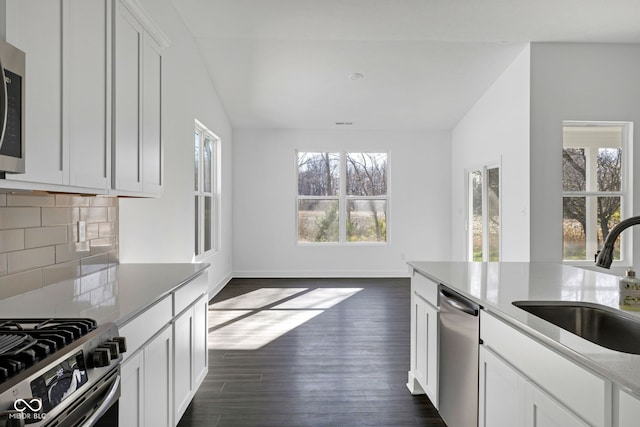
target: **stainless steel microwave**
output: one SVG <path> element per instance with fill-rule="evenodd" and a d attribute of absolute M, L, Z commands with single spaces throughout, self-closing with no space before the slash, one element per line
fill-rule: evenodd
<path fill-rule="evenodd" d="M 4 41 L 0 40 L 0 144 L 0 173 L 25 173 L 25 125 L 24 121 L 25 115 L 25 53 Z"/>

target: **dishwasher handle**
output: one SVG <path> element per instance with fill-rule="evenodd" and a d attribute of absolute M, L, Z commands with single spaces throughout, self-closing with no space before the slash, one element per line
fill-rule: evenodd
<path fill-rule="evenodd" d="M 439 297 L 441 302 L 444 302 L 456 309 L 470 315 L 475 316 L 479 316 L 479 305 L 472 302 L 454 292 L 450 291 L 446 288 L 439 286 Z"/>

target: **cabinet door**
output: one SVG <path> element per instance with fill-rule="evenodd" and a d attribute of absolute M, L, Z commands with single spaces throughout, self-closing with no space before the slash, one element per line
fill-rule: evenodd
<path fill-rule="evenodd" d="M 173 324 L 174 340 L 174 390 L 175 424 L 176 424 L 186 409 L 191 399 L 191 394 L 193 387 L 194 325 L 194 310 L 192 306 L 186 311 L 174 320 Z"/>
<path fill-rule="evenodd" d="M 480 345 L 479 396 L 479 427 L 523 427 L 525 423 L 525 380 L 519 373 L 485 347 Z"/>
<path fill-rule="evenodd" d="M 195 387 L 194 392 L 201 385 L 208 372 L 208 298 L 205 294 L 194 306 L 194 375 Z"/>
<path fill-rule="evenodd" d="M 207 340 L 208 336 L 207 317 L 208 302 L 205 295 L 187 310 L 175 319 L 173 323 L 174 341 L 174 398 L 175 424 L 177 424 L 206 375 L 208 371 Z"/>
<path fill-rule="evenodd" d="M 62 94 L 63 48 L 63 0 L 6 0 L 6 7 L 6 35 L 6 40 L 26 53 L 25 100 L 25 110 L 26 172 L 22 174 L 11 174 L 10 179 L 15 180 L 62 185 L 68 183 L 68 147 L 63 138 L 63 98 Z"/>
<path fill-rule="evenodd" d="M 116 1 L 115 17 L 114 86 L 114 169 L 114 188 L 120 190 L 140 192 L 142 188 L 141 173 L 141 133 L 139 108 L 141 97 L 140 71 L 143 29 L 139 23 L 126 7 L 120 1 Z"/>
<path fill-rule="evenodd" d="M 587 427 L 590 425 L 579 418 L 555 400 L 548 396 L 532 384 L 528 383 L 526 389 L 526 401 L 525 405 L 526 417 L 526 427 Z"/>
<path fill-rule="evenodd" d="M 619 393 L 619 403 L 618 420 L 617 427 L 633 427 L 638 425 L 640 418 L 640 400 L 628 393 L 621 390 Z"/>
<path fill-rule="evenodd" d="M 173 426 L 173 356 L 173 336 L 170 324 L 144 348 L 144 390 L 145 426 L 156 427 Z"/>
<path fill-rule="evenodd" d="M 438 311 L 419 295 L 414 294 L 415 314 L 415 361 L 414 374 L 420 385 L 436 408 L 438 407 Z"/>
<path fill-rule="evenodd" d="M 135 427 L 144 425 L 144 385 L 143 352 L 139 352 L 121 365 L 121 396 L 119 400 L 119 424 L 123 426 L 128 426 Z"/>
<path fill-rule="evenodd" d="M 110 129 L 111 89 L 110 57 L 111 53 L 111 2 L 107 0 L 69 0 L 68 20 L 65 26 L 67 67 L 65 68 L 63 89 L 67 99 L 65 103 L 68 118 L 69 160 L 70 185 L 105 190 L 109 189 L 111 133 Z"/>
<path fill-rule="evenodd" d="M 151 194 L 162 192 L 162 149 L 161 126 L 161 101 L 162 97 L 161 82 L 162 59 L 159 45 L 146 33 L 144 37 L 143 55 L 142 82 L 143 86 L 142 97 L 142 170 L 143 192 Z"/>

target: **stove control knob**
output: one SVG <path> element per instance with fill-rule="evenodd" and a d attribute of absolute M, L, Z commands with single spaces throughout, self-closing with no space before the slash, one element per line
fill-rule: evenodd
<path fill-rule="evenodd" d="M 125 337 L 117 336 L 112 338 L 112 341 L 118 343 L 118 348 L 120 353 L 123 353 L 127 351 L 126 344 L 126 339 Z"/>
<path fill-rule="evenodd" d="M 109 366 L 111 358 L 111 353 L 109 348 L 105 347 L 97 347 L 93 352 L 92 357 L 92 361 L 93 367 L 104 367 Z"/>
<path fill-rule="evenodd" d="M 117 342 L 113 341 L 107 341 L 102 344 L 102 346 L 108 348 L 110 352 L 110 358 L 113 359 L 117 359 L 120 355 L 119 346 Z"/>

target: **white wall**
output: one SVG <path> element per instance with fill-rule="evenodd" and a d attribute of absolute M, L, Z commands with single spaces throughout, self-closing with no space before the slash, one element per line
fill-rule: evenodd
<path fill-rule="evenodd" d="M 192 262 L 194 253 L 194 222 L 193 163 L 194 119 L 198 119 L 222 139 L 222 179 L 221 208 L 222 232 L 221 251 L 209 259 L 201 260 L 212 263 L 209 273 L 211 290 L 227 282 L 231 274 L 231 220 L 231 154 L 232 130 L 215 90 L 210 80 L 193 39 L 169 0 L 142 0 L 141 4 L 171 41 L 171 46 L 163 53 L 163 112 L 164 172 L 164 195 L 157 199 L 120 199 L 120 259 L 122 263 L 133 262 Z"/>
<path fill-rule="evenodd" d="M 551 261 L 558 262 L 562 260 L 562 176 L 561 157 L 563 120 L 622 121 L 635 121 L 634 146 L 640 145 L 640 75 L 640 46 L 628 44 L 592 44 L 536 43 L 531 45 L 531 261 Z M 640 173 L 635 173 L 633 214 L 640 215 Z M 640 231 L 634 232 L 635 262 L 640 261 Z M 640 164 L 640 150 L 636 148 L 634 154 L 634 165 Z"/>
<path fill-rule="evenodd" d="M 501 162 L 501 187 L 500 191 L 502 232 L 501 239 L 501 253 L 502 261 L 529 261 L 529 77 L 530 57 L 529 49 L 527 45 L 513 62 L 477 102 L 456 126 L 452 133 L 451 179 L 452 185 L 452 249 L 451 256 L 452 260 L 461 261 L 466 260 L 466 202 L 467 198 L 466 185 L 466 171 L 493 162 Z"/>
<path fill-rule="evenodd" d="M 235 277 L 340 276 L 404 276 L 408 274 L 406 260 L 447 260 L 450 252 L 449 180 L 450 136 L 448 132 L 324 131 L 270 130 L 235 130 L 233 150 L 233 178 L 234 184 L 233 207 L 233 269 Z M 385 245 L 311 245 L 299 246 L 296 242 L 296 149 L 306 151 L 388 151 L 390 199 L 388 223 L 389 244 Z"/>

